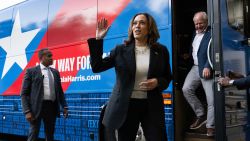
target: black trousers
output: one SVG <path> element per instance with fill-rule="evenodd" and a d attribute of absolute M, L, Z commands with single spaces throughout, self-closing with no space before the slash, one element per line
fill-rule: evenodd
<path fill-rule="evenodd" d="M 114 141 L 116 136 L 117 138 L 118 136 L 118 141 L 135 141 L 140 122 L 144 133 L 144 135 L 147 141 L 167 141 L 166 131 L 165 127 L 160 127 L 154 124 L 155 120 L 154 122 L 152 118 L 151 119 L 152 115 L 149 115 L 147 99 L 130 99 L 130 102 L 128 111 L 127 116 L 125 121 L 120 129 L 118 129 L 118 133 L 117 135 L 113 129 L 105 129 L 106 131 L 106 140 L 104 141 Z"/>
<path fill-rule="evenodd" d="M 56 102 L 49 101 L 45 100 L 44 102 L 43 100 L 41 112 L 38 118 L 34 121 L 30 123 L 30 128 L 29 132 L 28 141 L 36 141 L 38 140 L 39 130 L 40 132 L 41 121 L 43 121 L 44 125 L 45 137 L 46 141 L 53 141 L 54 139 L 54 133 L 56 118 L 57 115 L 55 114 L 57 113 Z"/>

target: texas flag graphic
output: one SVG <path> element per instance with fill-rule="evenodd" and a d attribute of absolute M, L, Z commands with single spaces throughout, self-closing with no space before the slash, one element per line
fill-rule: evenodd
<path fill-rule="evenodd" d="M 23 72 L 28 65 L 33 62 L 29 62 L 31 58 L 38 47 L 40 42 L 43 37 L 47 27 L 43 24 L 46 20 L 45 15 L 48 13 L 42 13 L 42 11 L 38 10 L 37 11 L 33 10 L 30 6 L 38 6 L 45 7 L 47 2 L 44 3 L 37 1 L 39 3 L 31 2 L 30 5 L 25 4 L 25 3 L 14 6 L 16 7 L 11 7 L 4 9 L 0 11 L 0 71 L 0 94 L 19 95 L 21 85 L 21 81 L 23 77 Z M 37 17 L 34 15 L 41 15 Z M 40 17 L 40 19 L 37 18 Z"/>
<path fill-rule="evenodd" d="M 25 50 L 27 47 L 29 43 L 30 43 L 40 30 L 40 29 L 31 30 L 26 32 L 22 33 L 21 29 L 20 20 L 19 11 L 18 11 L 14 20 L 13 28 L 11 34 L 11 36 L 0 39 L 0 45 L 4 50 L 7 53 L 6 58 L 3 69 L 1 77 L 2 80 L 3 78 L 9 70 L 15 63 L 22 69 L 23 69 L 26 67 L 27 63 L 26 51 Z M 23 55 L 15 55 L 17 54 L 25 54 Z"/>
<path fill-rule="evenodd" d="M 54 67 L 60 71 L 62 79 L 64 78 L 62 82 L 64 90 L 68 88 L 72 82 L 78 83 L 78 87 L 83 81 L 84 84 L 85 77 L 92 74 L 90 65 L 89 64 L 89 56 L 88 47 L 86 43 L 87 39 L 95 36 L 95 31 L 97 16 L 97 1 L 92 1 L 74 0 L 74 2 L 67 0 L 55 0 L 51 1 L 47 0 L 33 0 L 24 2 L 12 7 L 2 10 L 0 14 L 0 93 L 2 95 L 18 95 L 22 84 L 22 80 L 26 69 L 39 64 L 38 56 L 37 53 L 40 48 L 49 47 L 53 54 L 54 63 Z M 112 22 L 128 3 L 128 1 L 124 1 L 103 0 L 99 3 L 110 3 L 117 12 L 110 14 L 106 13 L 107 15 L 99 13 L 100 15 L 104 15 Z M 99 9 L 105 11 L 105 7 Z M 78 74 L 79 70 L 82 73 Z M 76 81 L 80 79 L 82 81 Z"/>

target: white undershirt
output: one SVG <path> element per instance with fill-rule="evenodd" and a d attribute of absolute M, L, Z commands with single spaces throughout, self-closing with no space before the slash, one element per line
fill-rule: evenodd
<path fill-rule="evenodd" d="M 194 65 L 198 65 L 198 59 L 197 55 L 201 41 L 204 35 L 204 32 L 200 33 L 197 33 L 193 41 L 192 46 L 193 47 L 192 54 L 194 62 Z"/>
<path fill-rule="evenodd" d="M 131 98 L 144 99 L 148 98 L 147 97 L 147 91 L 143 91 L 139 88 L 139 84 L 143 81 L 147 80 L 148 71 L 149 67 L 150 54 L 150 50 L 149 47 L 145 46 L 139 46 L 141 47 L 136 46 L 135 48 L 135 52 L 136 68 L 135 83 L 134 88 L 132 93 Z"/>

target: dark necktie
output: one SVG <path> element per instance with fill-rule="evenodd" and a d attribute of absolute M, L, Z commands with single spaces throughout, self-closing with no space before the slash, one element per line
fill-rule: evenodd
<path fill-rule="evenodd" d="M 54 81 L 51 73 L 52 73 L 50 70 L 49 66 L 47 69 L 48 73 L 49 84 L 50 90 L 50 96 L 51 100 L 55 101 L 53 100 L 55 100 L 55 94 Z"/>

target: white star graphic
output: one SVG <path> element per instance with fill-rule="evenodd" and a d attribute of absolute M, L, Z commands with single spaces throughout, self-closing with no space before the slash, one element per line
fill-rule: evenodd
<path fill-rule="evenodd" d="M 15 20 L 12 31 L 11 36 L 0 39 L 0 47 L 2 47 L 7 53 L 5 62 L 1 78 L 3 78 L 9 70 L 14 64 L 14 63 L 18 64 L 23 70 L 26 67 L 27 63 L 27 61 L 25 49 L 40 30 L 41 29 L 37 29 L 22 33 L 21 28 L 19 13 L 19 11 L 18 10 L 16 15 Z"/>

